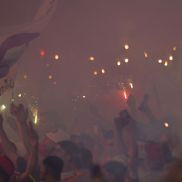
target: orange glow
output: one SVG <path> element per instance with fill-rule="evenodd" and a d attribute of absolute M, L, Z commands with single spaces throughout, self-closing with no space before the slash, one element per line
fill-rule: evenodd
<path fill-rule="evenodd" d="M 124 99 L 126 99 L 127 101 L 128 97 L 126 90 L 125 89 L 123 93 Z"/>

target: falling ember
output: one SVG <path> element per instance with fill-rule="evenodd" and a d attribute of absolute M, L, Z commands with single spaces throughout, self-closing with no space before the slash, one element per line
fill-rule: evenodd
<path fill-rule="evenodd" d="M 128 96 L 126 90 L 124 90 L 123 93 L 124 99 L 127 100 L 128 98 Z"/>
<path fill-rule="evenodd" d="M 102 74 L 105 74 L 106 73 L 105 69 L 103 69 L 101 70 Z"/>
<path fill-rule="evenodd" d="M 128 63 L 129 61 L 129 59 L 127 58 L 125 58 L 125 63 Z"/>
<path fill-rule="evenodd" d="M 41 57 L 45 56 L 46 53 L 44 49 L 43 51 L 41 48 L 40 52 L 40 56 L 43 56 Z"/>
<path fill-rule="evenodd" d="M 129 45 L 127 44 L 124 45 L 125 50 L 128 50 L 129 49 Z"/>
<path fill-rule="evenodd" d="M 148 56 L 147 52 L 144 52 L 144 57 L 147 58 L 148 58 Z"/>
<path fill-rule="evenodd" d="M 162 59 L 159 59 L 158 62 L 160 64 L 162 64 L 163 60 L 162 62 Z"/>
<path fill-rule="evenodd" d="M 34 124 L 37 124 L 38 122 L 38 110 L 37 109 L 33 109 L 33 112 Z"/>
<path fill-rule="evenodd" d="M 91 61 L 95 61 L 95 57 L 92 56 L 88 59 Z"/>
<path fill-rule="evenodd" d="M 59 60 L 60 56 L 57 54 L 55 54 L 54 57 L 55 60 Z"/>
<path fill-rule="evenodd" d="M 169 123 L 165 122 L 164 125 L 164 127 L 168 128 L 169 127 Z"/>
<path fill-rule="evenodd" d="M 98 72 L 96 71 L 93 72 L 94 75 L 98 75 Z"/>
<path fill-rule="evenodd" d="M 178 49 L 175 47 L 173 47 L 173 51 L 176 51 Z"/>
<path fill-rule="evenodd" d="M 164 66 L 168 67 L 166 66 L 168 66 L 168 62 L 166 61 L 165 60 Z"/>
<path fill-rule="evenodd" d="M 121 64 L 121 62 L 119 60 L 117 63 L 117 66 L 120 66 Z"/>
<path fill-rule="evenodd" d="M 134 86 L 132 82 L 129 83 L 129 84 L 132 90 L 134 87 Z"/>
<path fill-rule="evenodd" d="M 169 60 L 172 61 L 173 60 L 173 56 L 171 56 L 173 55 L 169 56 Z"/>
<path fill-rule="evenodd" d="M 48 77 L 49 80 L 52 80 L 53 78 L 52 74 L 51 76 L 50 74 Z"/>

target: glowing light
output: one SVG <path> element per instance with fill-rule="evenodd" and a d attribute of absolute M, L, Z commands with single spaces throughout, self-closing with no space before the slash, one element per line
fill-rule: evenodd
<path fill-rule="evenodd" d="M 25 80 L 29 77 L 25 74 L 24 73 L 23 77 Z"/>
<path fill-rule="evenodd" d="M 83 97 L 85 100 L 86 96 L 85 95 L 81 97 Z"/>
<path fill-rule="evenodd" d="M 129 61 L 129 59 L 127 58 L 125 58 L 125 63 L 128 63 Z"/>
<path fill-rule="evenodd" d="M 97 73 L 99 72 L 95 71 L 93 73 L 95 76 L 99 74 Z"/>
<path fill-rule="evenodd" d="M 93 56 L 92 56 L 88 59 L 91 61 L 95 61 L 95 57 Z"/>
<path fill-rule="evenodd" d="M 120 66 L 121 64 L 121 62 L 119 61 L 117 61 L 117 66 Z"/>
<path fill-rule="evenodd" d="M 164 127 L 168 128 L 169 127 L 169 123 L 165 122 L 164 125 Z"/>
<path fill-rule="evenodd" d="M 51 76 L 50 74 L 48 77 L 49 80 L 52 80 L 53 78 L 52 74 Z"/>
<path fill-rule="evenodd" d="M 173 56 L 171 56 L 173 55 L 169 56 L 169 60 L 172 61 L 173 60 Z"/>
<path fill-rule="evenodd" d="M 177 49 L 177 47 L 173 47 L 173 51 L 176 51 Z"/>
<path fill-rule="evenodd" d="M 19 92 L 18 97 L 21 98 L 22 96 L 21 92 L 20 94 Z"/>
<path fill-rule="evenodd" d="M 38 122 L 38 110 L 34 108 L 35 109 L 32 109 L 33 116 L 34 122 L 33 120 L 34 124 L 37 124 Z"/>
<path fill-rule="evenodd" d="M 124 45 L 125 50 L 128 50 L 129 49 L 129 45 L 127 44 Z"/>
<path fill-rule="evenodd" d="M 162 64 L 163 60 L 162 62 L 162 59 L 159 59 L 158 62 L 160 64 Z"/>
<path fill-rule="evenodd" d="M 3 111 L 7 108 L 6 107 L 3 103 L 3 105 L 1 105 L 0 110 Z"/>
<path fill-rule="evenodd" d="M 124 90 L 123 93 L 124 99 L 127 100 L 128 98 L 128 96 L 126 90 Z"/>
<path fill-rule="evenodd" d="M 168 62 L 166 61 L 165 60 L 164 66 L 168 67 L 166 66 L 168 66 Z"/>
<path fill-rule="evenodd" d="M 147 58 L 148 58 L 148 56 L 147 52 L 144 52 L 144 57 Z"/>
<path fill-rule="evenodd" d="M 134 86 L 132 82 L 129 83 L 129 84 L 132 89 L 134 88 Z"/>
<path fill-rule="evenodd" d="M 55 60 L 59 60 L 60 58 L 61 57 L 57 54 L 55 54 L 54 57 Z"/>
<path fill-rule="evenodd" d="M 102 74 L 105 74 L 106 73 L 105 69 L 103 69 L 101 70 Z"/>
<path fill-rule="evenodd" d="M 41 49 L 39 53 L 40 53 L 40 57 L 41 55 L 42 57 L 46 55 L 46 54 L 45 50 Z"/>

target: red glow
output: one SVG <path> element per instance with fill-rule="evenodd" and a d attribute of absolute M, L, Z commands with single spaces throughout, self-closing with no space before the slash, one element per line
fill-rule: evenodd
<path fill-rule="evenodd" d="M 45 50 L 41 49 L 40 52 L 40 56 L 43 56 L 41 57 L 45 56 L 46 53 Z"/>
<path fill-rule="evenodd" d="M 123 95 L 126 100 L 128 99 L 128 96 L 126 91 L 124 89 Z"/>

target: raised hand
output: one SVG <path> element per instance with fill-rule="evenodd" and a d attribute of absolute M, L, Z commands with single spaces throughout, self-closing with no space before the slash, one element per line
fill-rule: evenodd
<path fill-rule="evenodd" d="M 17 107 L 16 105 L 12 103 L 10 109 L 11 114 L 15 117 L 17 118 L 15 119 L 19 120 L 17 121 L 23 123 L 27 121 L 28 117 L 28 109 L 26 108 L 25 107 L 23 104 L 19 104 Z"/>

